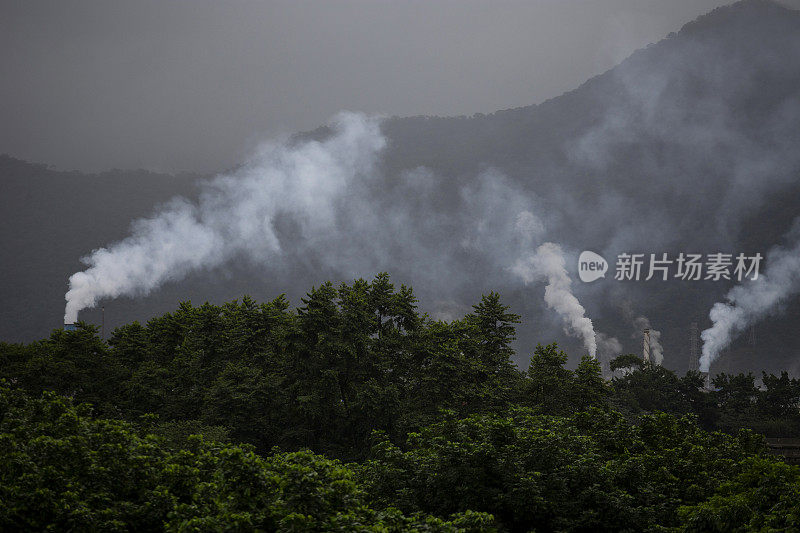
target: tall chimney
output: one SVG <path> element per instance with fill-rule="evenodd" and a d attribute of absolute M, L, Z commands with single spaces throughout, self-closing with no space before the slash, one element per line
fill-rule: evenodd
<path fill-rule="evenodd" d="M 649 363 L 651 359 L 650 333 L 650 329 L 643 329 L 643 355 L 642 357 L 644 361 Z"/>

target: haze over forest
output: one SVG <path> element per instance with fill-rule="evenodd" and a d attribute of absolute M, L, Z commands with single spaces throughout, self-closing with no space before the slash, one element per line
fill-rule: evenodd
<path fill-rule="evenodd" d="M 388 271 L 397 280 L 413 285 L 424 310 L 442 319 L 461 315 L 490 290 L 497 290 L 524 320 L 518 330 L 517 351 L 523 364 L 536 342 L 560 341 L 575 358 L 584 351 L 581 341 L 565 334 L 560 317 L 543 303 L 543 284 L 525 284 L 509 270 L 522 250 L 549 240 L 563 247 L 575 293 L 599 332 L 619 339 L 625 352 L 640 351 L 640 316 L 662 333 L 665 366 L 681 371 L 687 367 L 689 324 L 709 327 L 708 311 L 733 285 L 728 283 L 671 281 L 619 282 L 609 278 L 582 285 L 575 275 L 577 254 L 592 249 L 612 261 L 619 253 L 766 253 L 772 246 L 793 244 L 791 229 L 800 205 L 800 151 L 800 14 L 775 2 L 749 0 L 712 11 L 559 96 L 534 105 L 457 117 L 412 116 L 377 119 L 357 115 L 376 129 L 359 133 L 352 145 L 334 117 L 331 124 L 296 136 L 282 144 L 280 161 L 289 160 L 316 141 L 337 164 L 358 176 L 324 198 L 331 215 L 317 224 L 306 221 L 305 195 L 275 195 L 292 204 L 270 222 L 280 252 L 261 262 L 239 251 L 170 280 L 147 295 L 106 300 L 106 328 L 164 313 L 183 300 L 220 302 L 250 294 L 264 301 L 286 291 L 295 305 L 310 286 Z M 21 159 L 12 150 L 0 159 L 1 216 L 0 340 L 23 342 L 39 338 L 60 325 L 67 277 L 85 268 L 78 259 L 129 235 L 131 221 L 152 214 L 156 206 L 179 194 L 195 202 L 210 190 L 201 185 L 212 165 L 199 156 L 198 172 L 170 175 L 144 171 L 66 172 Z M 800 307 L 791 297 L 775 315 L 760 321 L 721 358 L 716 369 L 798 372 L 796 328 Z M 263 151 L 241 157 L 226 175 L 247 179 L 266 157 Z M 516 230 L 520 213 L 532 214 L 524 243 Z M 99 310 L 83 312 L 80 317 L 99 324 Z M 370 104 L 356 110 L 387 112 Z"/>

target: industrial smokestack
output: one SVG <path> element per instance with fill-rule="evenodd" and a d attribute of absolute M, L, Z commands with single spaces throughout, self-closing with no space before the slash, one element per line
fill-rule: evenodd
<path fill-rule="evenodd" d="M 65 323 L 63 329 L 66 331 L 74 331 L 78 328 L 76 328 L 76 324 L 72 323 Z"/>
<path fill-rule="evenodd" d="M 650 321 L 646 316 L 640 316 L 632 320 L 634 328 L 631 338 L 635 339 L 641 334 L 646 337 L 643 341 L 643 360 L 647 361 L 655 365 L 661 365 L 663 361 L 663 348 L 660 342 L 661 331 L 652 328 Z"/>

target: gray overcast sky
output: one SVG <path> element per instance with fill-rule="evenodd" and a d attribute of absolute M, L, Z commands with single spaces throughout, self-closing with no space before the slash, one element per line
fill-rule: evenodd
<path fill-rule="evenodd" d="M 234 0 L 50 0 L 0 1 L 0 152 L 66 169 L 99 170 L 113 167 L 208 171 L 224 169 L 242 158 L 260 140 L 279 134 L 314 128 L 341 109 L 396 115 L 432 114 L 445 115 L 471 114 L 537 103 L 574 88 L 591 76 L 605 71 L 636 49 L 659 39 L 726 0 L 530 0 L 524 1 L 428 0 L 256 1 Z M 800 0 L 783 2 L 800 8 Z"/>

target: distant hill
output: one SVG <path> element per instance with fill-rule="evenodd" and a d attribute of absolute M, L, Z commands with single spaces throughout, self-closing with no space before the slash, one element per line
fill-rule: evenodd
<path fill-rule="evenodd" d="M 747 0 L 712 11 L 568 93 L 536 105 L 468 117 L 411 117 L 386 119 L 382 128 L 389 141 L 382 163 L 385 182 L 374 190 L 378 202 L 403 171 L 424 167 L 437 176 L 436 205 L 445 213 L 462 209 L 461 194 L 484 169 L 497 169 L 541 206 L 549 238 L 573 250 L 592 249 L 611 259 L 621 252 L 763 252 L 780 241 L 800 209 L 800 14 L 771 1 Z M 93 176 L 60 172 L 5 157 L 0 160 L 1 228 L 0 339 L 31 340 L 58 326 L 67 276 L 79 268 L 78 257 L 125 234 L 128 224 L 174 194 L 192 194 L 194 176 L 171 177 L 142 172 L 116 171 Z M 628 314 L 644 314 L 664 333 L 665 365 L 682 371 L 688 362 L 688 328 L 692 319 L 707 327 L 707 309 L 729 288 L 725 284 L 661 282 L 618 283 L 608 280 L 596 285 L 575 287 L 600 331 L 618 336 L 629 351 L 640 349 Z M 260 298 L 307 287 L 331 274 L 312 262 L 298 262 L 295 269 L 276 273 L 238 264 L 212 276 L 202 273 L 144 299 L 116 301 L 109 310 L 109 324 L 150 316 L 169 309 L 181 298 L 220 300 L 251 292 Z M 757 326 L 755 347 L 743 340 L 718 367 L 800 371 L 795 325 L 800 317 L 800 306 L 792 303 L 782 317 Z M 505 298 L 527 317 L 518 343 L 522 359 L 530 352 L 530 343 L 562 335 L 541 304 L 539 292 L 509 288 Z M 493 274 L 472 264 L 474 284 L 460 293 L 458 305 L 472 304 Z M 323 138 L 330 132 L 322 128 L 299 136 Z M 414 271 L 392 272 L 413 285 Z M 421 294 L 422 305 L 434 305 L 435 295 Z"/>
<path fill-rule="evenodd" d="M 713 10 L 663 40 L 638 51 L 616 67 L 585 82 L 576 89 L 540 104 L 469 117 L 412 117 L 388 119 L 384 128 L 392 142 L 385 162 L 392 172 L 421 165 L 449 178 L 452 190 L 474 177 L 478 168 L 498 168 L 558 214 L 547 237 L 570 245 L 576 250 L 593 249 L 613 258 L 618 252 L 761 252 L 780 242 L 800 209 L 800 14 L 771 1 L 747 0 Z M 588 293 L 590 314 L 603 330 L 616 334 L 630 350 L 640 350 L 619 310 L 636 301 L 633 312 L 646 315 L 664 331 L 667 365 L 685 369 L 688 359 L 689 323 L 694 320 L 707 327 L 707 310 L 728 288 L 723 284 L 653 283 L 617 285 L 601 294 Z M 723 369 L 788 367 L 800 372 L 793 324 L 800 318 L 794 304 L 782 318 L 756 326 L 756 347 L 742 343 L 717 366 Z M 325 128 L 311 134 L 325 136 Z"/>
<path fill-rule="evenodd" d="M 0 284 L 0 338 L 7 341 L 31 340 L 42 337 L 62 322 L 57 309 L 62 308 L 69 274 L 81 268 L 79 259 L 96 248 L 126 235 L 132 220 L 149 214 L 157 204 L 179 194 L 192 196 L 194 175 L 169 176 L 145 171 L 127 171 L 117 170 L 91 175 L 53 170 L 44 165 L 33 164 L 0 154 L 0 250 L 0 271 L 3 275 Z"/>

